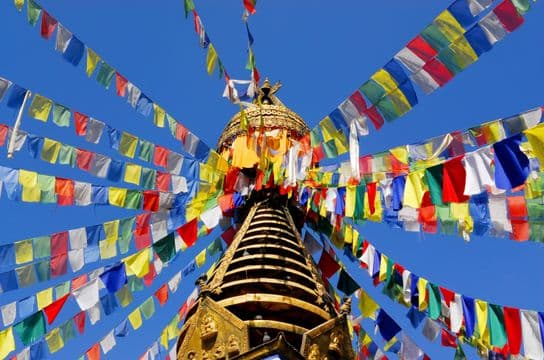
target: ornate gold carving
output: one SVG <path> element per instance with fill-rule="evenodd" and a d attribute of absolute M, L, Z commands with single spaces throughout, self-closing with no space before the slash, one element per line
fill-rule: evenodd
<path fill-rule="evenodd" d="M 228 343 L 227 352 L 229 356 L 230 357 L 236 355 L 240 353 L 240 346 L 238 338 L 235 335 L 231 334 L 228 339 Z"/>
<path fill-rule="evenodd" d="M 340 308 L 340 314 L 344 314 L 347 315 L 351 314 L 351 307 L 352 301 L 351 297 L 346 297 L 344 300 L 344 301 Z"/>
<path fill-rule="evenodd" d="M 187 360 L 196 360 L 197 358 L 197 356 L 195 352 L 194 351 L 190 351 L 192 352 L 189 352 L 187 356 Z"/>
<path fill-rule="evenodd" d="M 343 335 L 340 331 L 336 330 L 333 330 L 330 335 L 330 340 L 328 348 L 330 352 L 331 351 L 339 355 L 343 354 Z"/>
<path fill-rule="evenodd" d="M 308 355 L 308 360 L 321 360 L 321 355 L 318 344 L 312 344 Z"/>
<path fill-rule="evenodd" d="M 218 344 L 213 354 L 214 359 L 219 360 L 226 359 L 226 355 L 225 346 L 221 344 Z"/>
<path fill-rule="evenodd" d="M 212 315 L 208 313 L 205 313 L 202 318 L 201 325 L 200 324 L 201 330 L 200 336 L 202 340 L 207 342 L 212 340 L 215 339 L 218 333 L 217 325 Z"/>

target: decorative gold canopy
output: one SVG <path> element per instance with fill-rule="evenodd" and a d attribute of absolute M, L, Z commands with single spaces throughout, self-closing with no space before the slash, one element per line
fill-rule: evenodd
<path fill-rule="evenodd" d="M 256 100 L 245 109 L 244 113 L 248 120 L 248 127 L 254 129 L 270 130 L 279 128 L 286 130 L 296 138 L 300 138 L 310 131 L 305 121 L 297 114 L 285 106 L 275 95 L 281 86 L 280 82 L 272 86 L 267 78 L 260 89 Z M 227 124 L 219 138 L 217 146 L 219 151 L 229 146 L 236 137 L 246 132 L 245 130 L 240 127 L 242 113 L 238 111 Z"/>

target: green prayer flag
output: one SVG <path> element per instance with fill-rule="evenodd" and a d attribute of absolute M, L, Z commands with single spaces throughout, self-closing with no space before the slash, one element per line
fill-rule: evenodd
<path fill-rule="evenodd" d="M 207 251 L 210 256 L 214 256 L 217 252 L 219 252 L 223 250 L 222 245 L 221 238 L 217 238 L 207 247 Z"/>
<path fill-rule="evenodd" d="M 37 277 L 39 282 L 48 281 L 50 278 L 50 271 L 51 273 L 50 265 L 50 261 L 48 260 L 45 260 L 35 263 L 35 269 Z"/>
<path fill-rule="evenodd" d="M 156 174 L 157 174 L 156 170 L 149 168 L 142 167 L 142 171 L 141 180 L 141 184 L 142 188 L 147 189 L 154 189 L 156 184 Z"/>
<path fill-rule="evenodd" d="M 140 209 L 142 206 L 143 195 L 141 191 L 137 190 L 128 190 L 126 196 L 125 205 L 124 203 L 124 208 L 129 209 Z"/>
<path fill-rule="evenodd" d="M 70 125 L 70 120 L 71 114 L 70 110 L 66 107 L 62 105 L 55 103 L 54 102 L 53 109 L 53 121 L 57 126 L 62 127 L 69 127 Z"/>
<path fill-rule="evenodd" d="M 455 355 L 454 356 L 454 360 L 465 360 L 467 359 L 465 354 L 461 346 L 462 345 L 458 345 L 456 349 Z"/>
<path fill-rule="evenodd" d="M 321 143 L 322 139 L 322 138 L 319 127 L 315 127 L 310 133 L 310 139 L 312 148 L 313 147 L 317 146 Z"/>
<path fill-rule="evenodd" d="M 115 293 L 115 295 L 119 303 L 123 308 L 129 305 L 133 300 L 133 296 L 131 291 L 128 286 L 129 285 L 125 285 L 119 290 Z M 135 277 L 130 277 L 129 280 L 133 278 Z"/>
<path fill-rule="evenodd" d="M 73 147 L 69 145 L 62 144 L 61 148 L 59 152 L 58 160 L 59 164 L 64 165 L 70 165 L 68 166 L 74 167 L 76 162 L 77 152 L 77 150 Z"/>
<path fill-rule="evenodd" d="M 323 149 L 326 157 L 329 158 L 333 158 L 338 156 L 338 152 L 336 147 L 334 139 L 332 139 L 327 142 L 323 142 Z"/>
<path fill-rule="evenodd" d="M 150 319 L 153 315 L 155 311 L 155 304 L 153 298 L 153 296 L 150 296 L 149 298 L 140 305 L 140 310 L 144 316 L 146 320 Z"/>
<path fill-rule="evenodd" d="M 387 121 L 392 121 L 398 118 L 401 114 L 401 113 L 397 108 L 389 96 L 384 96 L 376 105 L 380 112 Z"/>
<path fill-rule="evenodd" d="M 66 282 L 60 284 L 55 287 L 55 299 L 58 299 L 64 296 L 70 292 L 70 281 L 66 281 Z"/>
<path fill-rule="evenodd" d="M 452 49 L 448 48 L 444 48 L 438 55 L 437 58 L 455 75 L 463 71 L 466 66 L 463 65 Z"/>
<path fill-rule="evenodd" d="M 371 79 L 362 85 L 359 89 L 372 104 L 376 104 L 384 97 L 386 93 L 384 88 L 375 81 Z"/>
<path fill-rule="evenodd" d="M 102 61 L 101 66 L 99 70 L 96 78 L 97 82 L 103 86 L 107 89 L 109 88 L 112 79 L 115 74 L 115 69 L 109 65 L 105 62 Z"/>
<path fill-rule="evenodd" d="M 439 29 L 434 23 L 427 26 L 420 35 L 436 50 L 439 51 L 447 47 L 450 43 L 450 42 Z"/>
<path fill-rule="evenodd" d="M 39 311 L 31 315 L 15 325 L 14 329 L 24 345 L 28 346 L 41 338 L 45 335 L 46 328 L 45 319 L 42 311 Z"/>
<path fill-rule="evenodd" d="M 184 0 L 184 4 L 185 16 L 187 18 L 190 11 L 194 10 L 194 5 L 193 0 Z"/>
<path fill-rule="evenodd" d="M 60 329 L 64 342 L 67 342 L 72 339 L 76 337 L 76 335 L 74 323 L 72 319 L 68 319 L 66 322 L 61 325 L 60 324 Z"/>
<path fill-rule="evenodd" d="M 34 257 L 38 259 L 41 258 L 50 257 L 51 253 L 50 246 L 50 237 L 48 236 L 39 236 L 41 237 L 37 237 L 33 238 L 33 251 Z"/>
<path fill-rule="evenodd" d="M 176 132 L 177 124 L 176 120 L 173 118 L 167 113 L 166 112 L 166 117 L 170 131 L 173 136 L 175 136 Z"/>
<path fill-rule="evenodd" d="M 364 214 L 364 199 L 366 190 L 366 186 L 365 184 L 361 184 L 356 187 L 355 210 L 354 208 L 353 218 L 356 219 L 362 219 Z"/>
<path fill-rule="evenodd" d="M 173 258 L 175 254 L 175 237 L 173 232 L 162 239 L 158 241 L 153 244 L 153 249 L 159 257 L 164 264 Z"/>
<path fill-rule="evenodd" d="M 129 250 L 130 245 L 130 241 L 132 240 L 134 224 L 135 224 L 135 217 L 120 220 L 119 226 L 119 230 L 120 234 L 118 241 L 121 253 L 124 254 Z"/>
<path fill-rule="evenodd" d="M 27 5 L 27 18 L 29 23 L 33 26 L 37 23 L 39 17 L 41 12 L 41 7 L 37 4 L 36 4 L 34 0 L 28 0 Z"/>
<path fill-rule="evenodd" d="M 529 0 L 512 0 L 512 2 L 516 8 L 516 9 L 520 15 L 525 15 L 530 9 L 531 5 L 531 1 Z"/>
<path fill-rule="evenodd" d="M 437 320 L 441 313 L 441 301 L 440 292 L 438 286 L 434 284 L 428 283 L 428 291 L 429 297 L 428 314 L 430 319 Z"/>
<path fill-rule="evenodd" d="M 490 340 L 492 345 L 496 347 L 501 348 L 506 344 L 507 340 L 504 324 L 504 317 L 503 312 L 501 306 L 493 304 L 489 304 L 489 309 L 488 314 L 490 329 Z"/>
<path fill-rule="evenodd" d="M 34 271 L 34 269 L 33 264 L 28 264 L 28 265 L 16 268 L 16 272 L 19 286 L 19 288 L 29 287 L 37 282 L 36 275 Z"/>
<path fill-rule="evenodd" d="M 135 154 L 138 141 L 138 138 L 135 136 L 126 132 L 123 132 L 121 136 L 119 147 L 119 151 L 121 154 L 130 158 L 133 158 Z"/>
<path fill-rule="evenodd" d="M 438 205 L 443 205 L 442 196 L 443 172 L 443 165 L 441 164 L 425 169 L 425 179 L 428 185 L 431 198 L 433 204 Z"/>
<path fill-rule="evenodd" d="M 138 158 L 143 161 L 150 162 L 152 159 L 154 147 L 154 144 L 148 141 L 140 139 L 139 142 L 140 146 L 139 147 L 139 151 Z"/>
<path fill-rule="evenodd" d="M 132 292 L 136 292 L 140 291 L 144 289 L 144 286 L 143 279 L 135 276 L 131 276 L 128 280 L 128 287 Z"/>
<path fill-rule="evenodd" d="M 337 285 L 337 289 L 341 291 L 346 295 L 349 296 L 355 292 L 359 287 L 358 285 L 348 273 L 343 269 L 341 269 L 339 276 Z"/>

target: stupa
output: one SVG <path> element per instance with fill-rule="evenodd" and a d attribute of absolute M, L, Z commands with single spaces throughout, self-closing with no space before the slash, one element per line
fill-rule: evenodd
<path fill-rule="evenodd" d="M 194 306 L 189 310 L 178 340 L 178 360 L 200 359 L 309 359 L 314 360 L 355 359 L 347 319 L 351 309 L 350 299 L 346 300 L 340 307 L 336 308 L 312 256 L 305 248 L 300 233 L 304 221 L 303 214 L 294 201 L 276 187 L 253 188 L 246 196 L 245 206 L 237 210 L 234 222 L 238 224 L 238 231 L 227 250 L 209 278 L 203 276 L 199 278 L 200 295 Z M 257 133 L 264 134 L 282 131 L 290 140 L 299 141 L 309 132 L 309 128 L 301 117 L 286 107 L 275 95 L 281 84 L 271 85 L 267 79 L 259 90 L 253 105 L 238 113 L 228 123 L 219 139 L 218 153 L 233 151 L 239 137 Z M 255 181 L 257 165 L 240 169 L 250 181 Z"/>

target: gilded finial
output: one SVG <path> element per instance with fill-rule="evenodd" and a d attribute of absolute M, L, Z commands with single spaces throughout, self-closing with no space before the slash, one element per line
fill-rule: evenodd
<path fill-rule="evenodd" d="M 258 93 L 257 101 L 261 104 L 268 105 L 278 105 L 283 106 L 282 102 L 274 95 L 282 87 L 281 82 L 277 82 L 273 85 L 271 85 L 269 78 L 265 78 L 263 85 L 259 88 Z"/>

